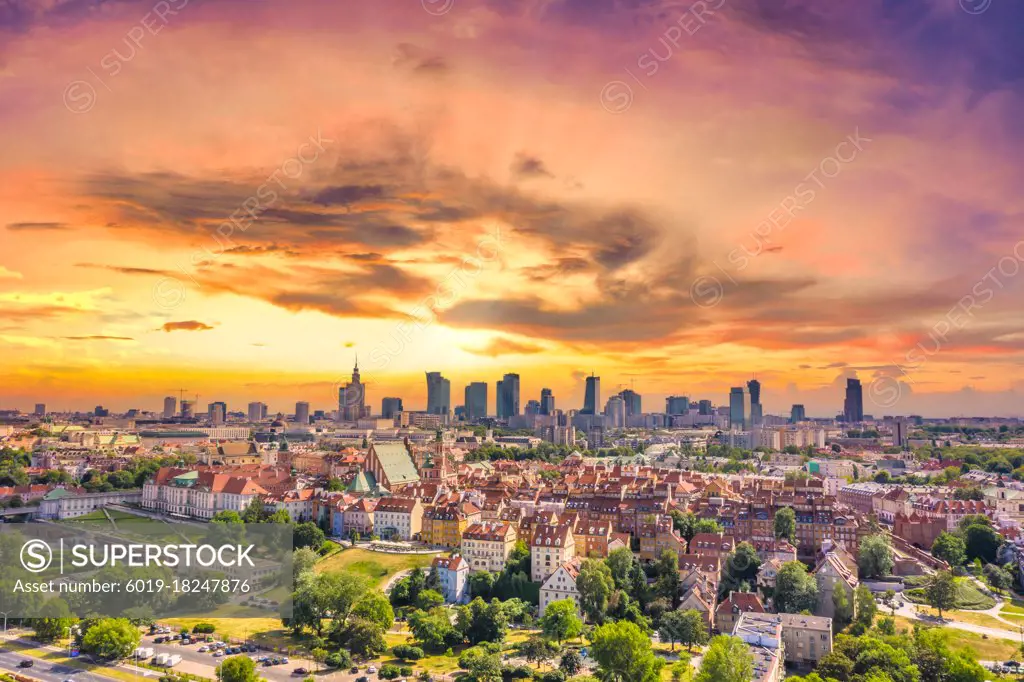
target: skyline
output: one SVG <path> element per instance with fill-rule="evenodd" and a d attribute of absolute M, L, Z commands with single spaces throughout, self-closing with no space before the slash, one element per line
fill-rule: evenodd
<path fill-rule="evenodd" d="M 406 6 L 174 0 L 171 13 L 155 18 L 153 2 L 28 1 L 0 10 L 0 346 L 0 409 L 94 405 L 155 410 L 182 385 L 205 399 L 331 408 L 356 351 L 374 413 L 385 396 L 401 397 L 411 409 L 426 405 L 423 371 L 439 371 L 451 381 L 456 405 L 471 381 L 486 381 L 493 406 L 496 381 L 508 371 L 522 376 L 522 404 L 551 387 L 558 406 L 582 407 L 584 375 L 602 376 L 602 400 L 634 382 L 647 407 L 677 394 L 727 404 L 729 388 L 758 377 L 765 413 L 786 414 L 794 402 L 822 418 L 841 413 L 846 379 L 861 379 L 866 414 L 1024 416 L 1024 275 L 1022 187 L 1024 48 L 1013 31 L 1024 22 L 1021 4 L 997 1 L 972 14 L 957 0 L 915 0 L 894 8 L 880 0 L 849 6 L 733 0 L 583 3 L 571 0 L 410 3 Z"/>

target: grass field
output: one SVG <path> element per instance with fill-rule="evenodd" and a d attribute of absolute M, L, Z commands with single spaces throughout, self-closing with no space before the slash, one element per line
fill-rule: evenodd
<path fill-rule="evenodd" d="M 254 633 L 278 629 L 282 629 L 282 624 L 280 618 L 169 618 L 160 619 L 160 623 L 176 629 L 183 628 L 191 628 L 200 623 L 210 623 L 214 625 L 216 635 L 221 637 L 243 639 L 252 637 Z"/>
<path fill-rule="evenodd" d="M 985 610 L 995 606 L 995 600 L 981 593 L 971 581 L 965 578 L 957 578 L 956 583 L 956 601 L 955 608 L 961 610 Z M 910 590 L 906 590 L 902 593 L 908 601 L 918 604 L 924 604 L 926 600 L 925 593 L 925 588 L 918 587 Z"/>
<path fill-rule="evenodd" d="M 986 627 L 1003 630 L 1007 630 L 1010 626 L 988 614 L 971 611 L 956 610 L 954 611 L 943 611 L 943 617 L 950 620 Z M 938 616 L 938 611 L 930 607 L 921 607 L 923 612 L 933 616 Z"/>
<path fill-rule="evenodd" d="M 377 587 L 382 587 L 390 577 L 399 572 L 417 567 L 428 569 L 435 555 L 419 554 L 391 554 L 371 551 L 359 548 L 351 548 L 336 553 L 317 563 L 315 568 L 316 572 L 346 571 L 364 575 L 374 580 Z"/>
<path fill-rule="evenodd" d="M 949 642 L 950 648 L 955 651 L 972 650 L 979 660 L 1020 660 L 1020 644 L 1009 640 L 994 638 L 985 639 L 978 634 L 961 630 L 951 631 Z M 897 629 L 913 630 L 915 622 L 897 615 L 895 620 Z"/>

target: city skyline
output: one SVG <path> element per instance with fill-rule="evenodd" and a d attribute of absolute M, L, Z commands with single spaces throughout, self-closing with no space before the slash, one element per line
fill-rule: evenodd
<path fill-rule="evenodd" d="M 256 399 L 275 405 L 332 406 L 348 372 L 344 353 L 358 350 L 374 411 L 385 394 L 423 405 L 422 372 L 442 367 L 459 398 L 464 385 L 519 372 L 523 405 L 550 387 L 562 407 L 582 405 L 582 375 L 602 375 L 605 399 L 634 382 L 649 407 L 674 394 L 722 397 L 757 373 L 765 413 L 785 413 L 794 402 L 821 416 L 842 412 L 841 387 L 854 376 L 862 382 L 865 413 L 1024 416 L 1021 210 L 1022 49 L 1014 31 L 1024 20 L 1021 4 L 1001 1 L 972 14 L 954 0 L 847 5 L 714 0 L 699 22 L 679 3 L 498 2 L 444 3 L 446 12 L 431 14 L 422 3 L 379 6 L 297 0 L 286 5 L 194 3 L 156 23 L 144 3 L 18 3 L 18 11 L 0 12 L 0 102 L 0 149 L 0 407 L 158 407 L 178 387 L 237 406 Z"/>

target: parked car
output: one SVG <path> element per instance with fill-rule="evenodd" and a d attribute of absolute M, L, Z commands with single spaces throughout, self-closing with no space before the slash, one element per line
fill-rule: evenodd
<path fill-rule="evenodd" d="M 369 682 L 369 678 L 366 676 L 362 676 L 358 678 L 357 678 L 355 682 Z"/>
<path fill-rule="evenodd" d="M 367 667 L 366 672 L 370 674 L 373 674 L 377 672 L 377 668 L 376 667 L 371 665 L 372 666 Z"/>
<path fill-rule="evenodd" d="M 203 653 L 209 651 L 209 647 L 202 645 L 197 650 L 198 652 Z"/>
<path fill-rule="evenodd" d="M 30 660 L 24 660 L 18 663 L 20 668 L 28 668 L 33 667 L 34 663 L 34 661 Z"/>
<path fill-rule="evenodd" d="M 224 652 L 222 650 L 218 650 L 213 653 L 214 658 L 215 657 L 220 657 L 224 656 Z"/>
<path fill-rule="evenodd" d="M 292 674 L 297 675 L 305 675 L 309 672 L 306 668 L 302 667 L 298 667 L 294 669 L 293 668 Z"/>
<path fill-rule="evenodd" d="M 349 673 L 352 674 L 356 674 L 360 671 L 359 670 L 358 666 L 354 666 L 350 668 Z"/>

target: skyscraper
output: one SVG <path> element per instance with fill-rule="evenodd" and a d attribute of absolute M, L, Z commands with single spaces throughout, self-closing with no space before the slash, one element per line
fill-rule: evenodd
<path fill-rule="evenodd" d="M 304 425 L 309 425 L 309 403 L 304 401 L 300 401 L 295 403 L 295 422 Z"/>
<path fill-rule="evenodd" d="M 218 425 L 223 424 L 226 418 L 227 410 L 226 403 L 220 401 L 208 403 L 208 418 L 211 424 Z"/>
<path fill-rule="evenodd" d="M 626 402 L 620 393 L 609 398 L 606 404 L 604 414 L 606 418 L 606 426 L 610 428 L 623 428 L 626 424 L 626 419 L 627 409 Z"/>
<path fill-rule="evenodd" d="M 547 388 L 543 388 L 541 392 L 540 405 L 540 414 L 545 415 L 552 415 L 555 410 L 555 400 L 551 389 Z"/>
<path fill-rule="evenodd" d="M 465 387 L 464 396 L 465 417 L 467 421 L 472 421 L 487 418 L 488 392 L 488 384 L 485 382 L 473 382 Z"/>
<path fill-rule="evenodd" d="M 759 381 L 752 379 L 747 384 L 750 402 L 750 418 L 749 422 L 752 427 L 761 425 L 762 421 L 762 408 L 760 400 L 760 394 L 761 386 Z"/>
<path fill-rule="evenodd" d="M 46 415 L 46 409 L 45 404 L 39 403 L 40 404 L 35 404 L 34 415 L 42 417 Z"/>
<path fill-rule="evenodd" d="M 520 378 L 518 374 L 508 373 L 503 376 L 502 380 L 497 382 L 496 405 L 496 413 L 498 419 L 507 419 L 511 417 L 519 415 L 520 409 Z"/>
<path fill-rule="evenodd" d="M 579 413 L 586 415 L 595 415 L 599 414 L 600 395 L 600 378 L 593 375 L 586 378 L 586 384 L 584 404 L 583 408 Z"/>
<path fill-rule="evenodd" d="M 863 400 L 861 383 L 859 379 L 848 379 L 846 389 L 844 404 L 844 420 L 847 422 L 863 422 Z"/>
<path fill-rule="evenodd" d="M 164 398 L 163 418 L 170 419 L 174 417 L 177 409 L 177 401 L 172 395 Z"/>
<path fill-rule="evenodd" d="M 184 419 L 190 419 L 194 417 L 194 406 L 193 401 L 189 400 L 181 400 L 181 417 Z"/>
<path fill-rule="evenodd" d="M 366 387 L 361 381 L 358 365 L 358 359 L 356 358 L 350 382 L 339 388 L 339 420 L 347 422 L 354 422 L 361 418 L 369 416 L 370 411 L 366 403 Z"/>
<path fill-rule="evenodd" d="M 537 400 L 529 400 L 526 404 L 523 411 L 524 415 L 539 415 L 541 408 L 540 402 Z"/>
<path fill-rule="evenodd" d="M 265 414 L 265 405 L 261 402 L 251 402 L 248 404 L 247 413 L 248 421 L 253 422 L 258 422 L 262 420 Z"/>
<path fill-rule="evenodd" d="M 428 414 L 442 415 L 447 417 L 451 413 L 450 381 L 442 376 L 440 372 L 426 372 L 427 390 L 427 410 Z"/>
<path fill-rule="evenodd" d="M 688 397 L 682 396 L 670 396 L 666 398 L 666 413 L 670 415 L 683 415 L 688 413 L 690 408 L 690 402 Z"/>
<path fill-rule="evenodd" d="M 729 401 L 729 424 L 731 429 L 736 430 L 743 430 L 745 427 L 745 407 L 746 397 L 743 387 L 732 387 L 730 391 Z"/>
<path fill-rule="evenodd" d="M 404 411 L 402 399 L 398 397 L 384 397 L 382 400 L 382 409 L 381 407 L 382 418 L 389 419 L 393 419 L 397 413 Z"/>
<path fill-rule="evenodd" d="M 792 404 L 790 422 L 793 423 L 798 423 L 806 420 L 805 408 L 803 404 Z"/>
<path fill-rule="evenodd" d="M 630 416 L 642 414 L 642 396 L 631 389 L 626 389 L 619 393 L 619 395 L 623 400 L 625 405 L 626 416 Z"/>
<path fill-rule="evenodd" d="M 712 415 L 712 402 L 709 400 L 699 400 L 698 405 L 698 411 L 699 415 Z"/>

